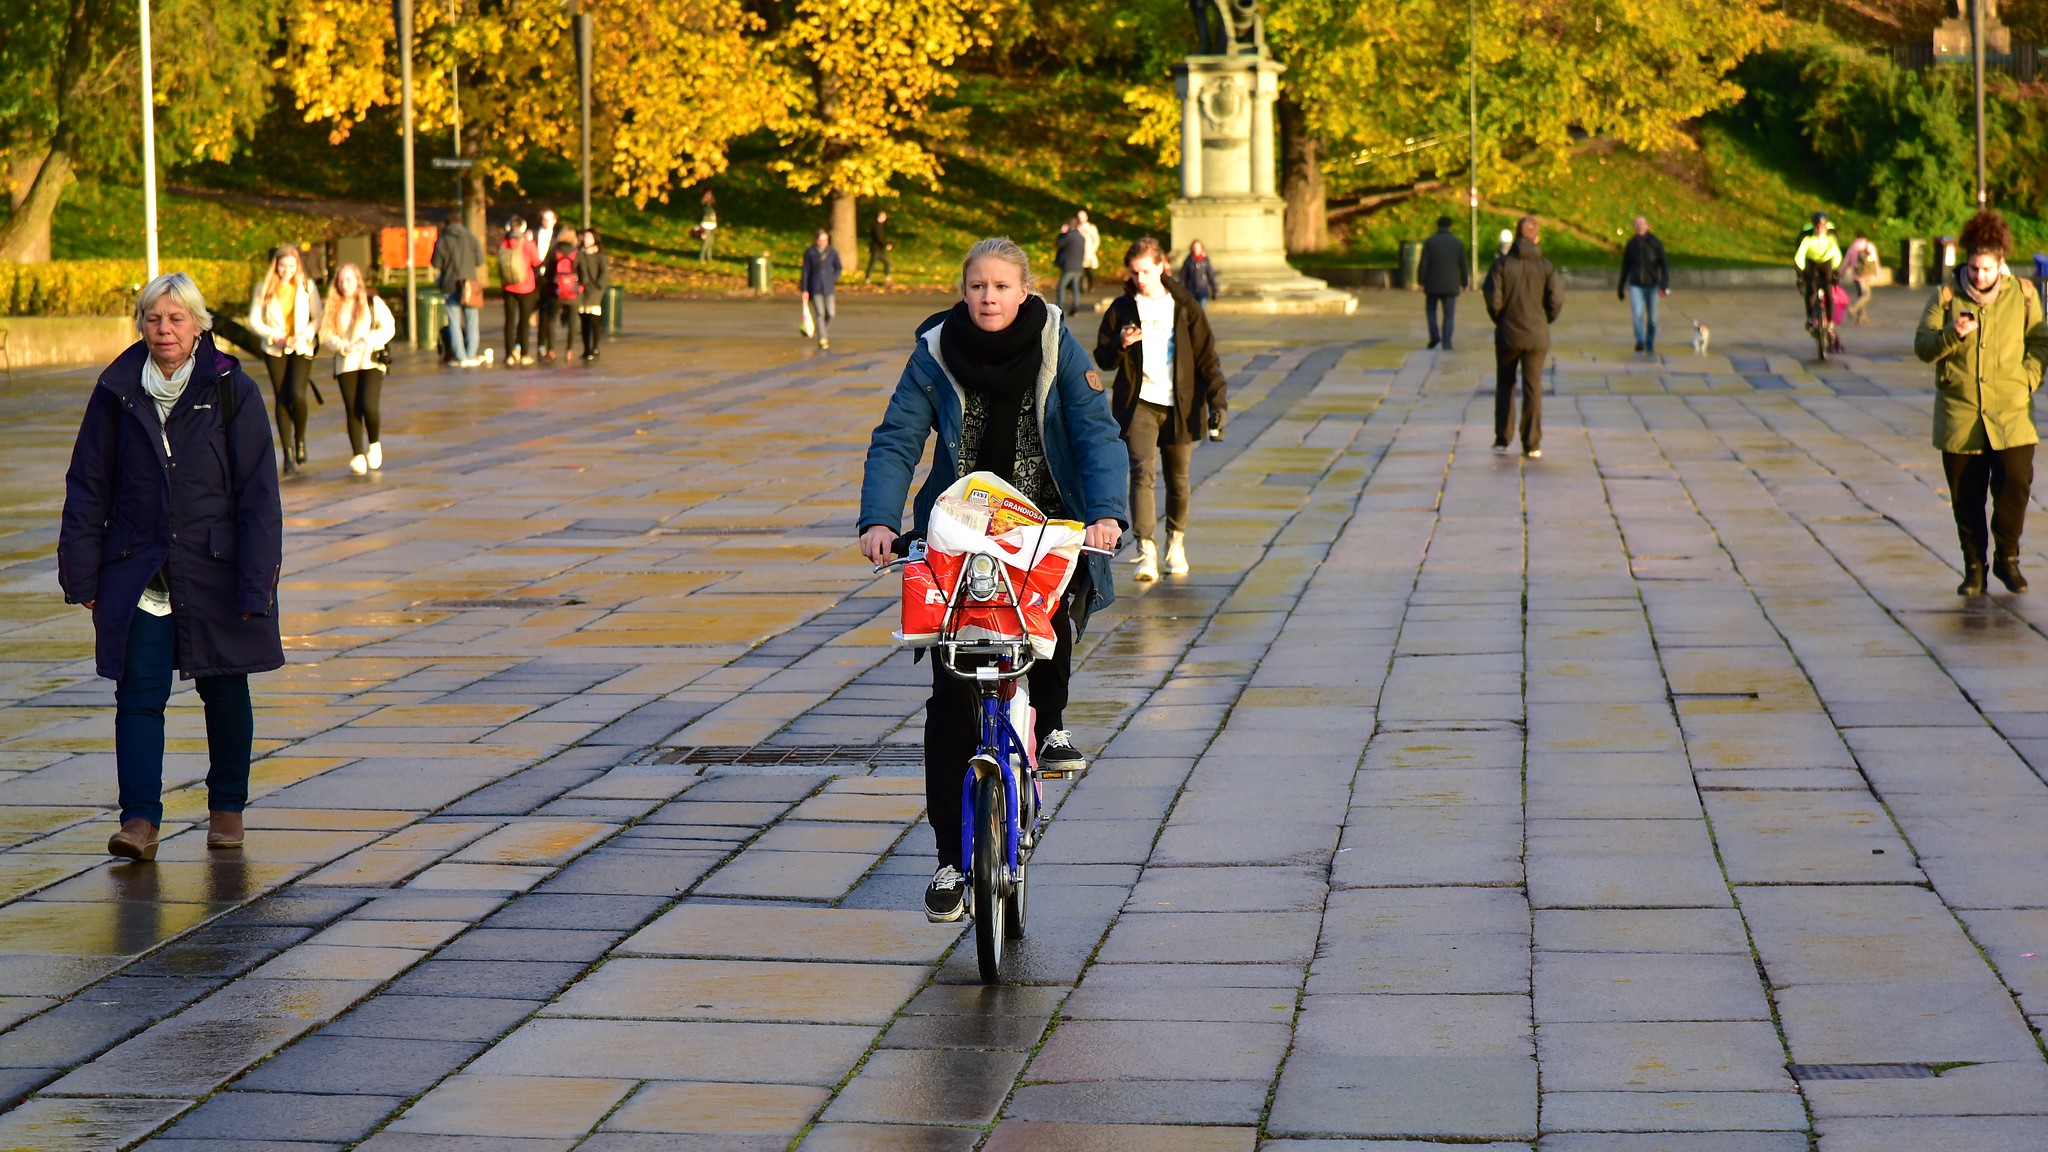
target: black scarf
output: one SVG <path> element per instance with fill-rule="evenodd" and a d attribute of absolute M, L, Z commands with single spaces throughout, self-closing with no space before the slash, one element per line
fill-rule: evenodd
<path fill-rule="evenodd" d="M 1010 326 L 1000 331 L 986 332 L 975 324 L 964 301 L 954 306 L 943 323 L 939 343 L 943 361 L 962 388 L 981 397 L 986 408 L 982 439 L 974 465 L 1013 482 L 1017 443 L 1017 428 L 1026 396 L 1037 382 L 1043 360 L 1042 337 L 1048 313 L 1044 299 L 1035 295 L 1028 297 Z"/>

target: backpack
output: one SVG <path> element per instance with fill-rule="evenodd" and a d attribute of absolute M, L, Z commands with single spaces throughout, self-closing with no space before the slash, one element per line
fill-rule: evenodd
<path fill-rule="evenodd" d="M 582 290 L 579 278 L 575 270 L 575 259 L 572 253 L 554 257 L 554 294 L 557 300 L 571 300 L 580 297 Z"/>
<path fill-rule="evenodd" d="M 532 272 L 532 266 L 528 259 L 526 244 L 508 239 L 501 247 L 498 256 L 501 279 L 506 286 L 516 285 L 528 280 Z"/>

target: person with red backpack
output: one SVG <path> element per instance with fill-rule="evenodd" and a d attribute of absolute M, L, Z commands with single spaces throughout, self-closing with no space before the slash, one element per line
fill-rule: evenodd
<path fill-rule="evenodd" d="M 503 294 L 505 325 L 506 362 L 508 368 L 535 363 L 528 334 L 539 297 L 537 270 L 541 259 L 524 219 L 514 215 L 509 221 L 497 255 Z"/>
<path fill-rule="evenodd" d="M 558 322 L 562 331 L 562 345 L 566 359 L 576 323 L 576 305 L 582 293 L 582 287 L 576 268 L 576 244 L 572 234 L 564 234 L 554 242 L 552 252 L 547 255 L 540 274 L 539 343 L 542 361 L 551 362 L 555 359 L 554 330 Z"/>

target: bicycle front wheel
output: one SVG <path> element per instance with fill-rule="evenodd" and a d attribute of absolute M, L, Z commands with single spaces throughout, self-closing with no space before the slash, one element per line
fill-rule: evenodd
<path fill-rule="evenodd" d="M 977 956 L 980 978 L 985 985 L 999 982 L 1008 915 L 1003 879 L 1007 861 L 1007 802 L 1001 774 L 992 772 L 982 776 L 975 787 L 975 838 L 972 876 Z"/>

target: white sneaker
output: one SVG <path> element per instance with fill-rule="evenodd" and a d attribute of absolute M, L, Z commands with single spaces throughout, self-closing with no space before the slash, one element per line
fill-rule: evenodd
<path fill-rule="evenodd" d="M 1156 542 L 1148 539 L 1140 542 L 1140 556 L 1137 570 L 1133 577 L 1138 581 L 1147 582 L 1159 580 L 1158 554 Z"/>
<path fill-rule="evenodd" d="M 471 369 L 481 366 L 485 361 L 473 358 L 465 360 L 458 361 L 458 366 L 465 369 Z"/>
<path fill-rule="evenodd" d="M 487 348 L 482 351 L 481 363 L 487 366 L 494 363 L 495 353 L 495 349 Z"/>
<path fill-rule="evenodd" d="M 359 454 L 351 458 L 349 465 L 350 471 L 356 475 L 365 475 L 369 469 L 366 456 Z"/>
<path fill-rule="evenodd" d="M 1163 565 L 1164 571 L 1169 574 L 1185 574 L 1190 572 L 1184 546 L 1185 533 L 1172 531 L 1169 535 L 1169 541 Z"/>
<path fill-rule="evenodd" d="M 383 454 L 381 448 L 381 442 L 373 442 L 368 446 L 367 465 L 370 470 L 377 470 L 381 468 Z"/>

